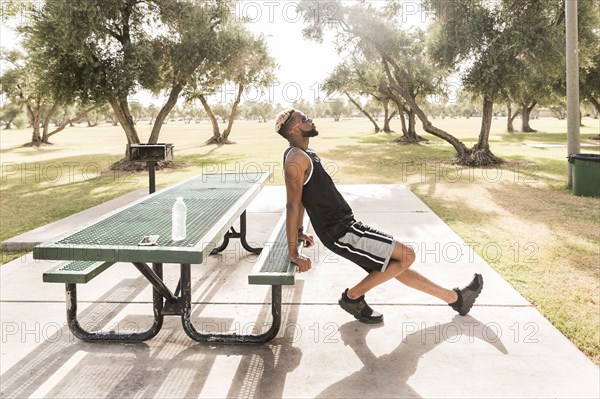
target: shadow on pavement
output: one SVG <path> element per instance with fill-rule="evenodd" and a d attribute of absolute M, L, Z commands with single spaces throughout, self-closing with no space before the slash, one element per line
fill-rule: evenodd
<path fill-rule="evenodd" d="M 300 349 L 292 346 L 294 332 L 285 327 L 297 323 L 298 307 L 290 304 L 301 302 L 304 281 L 299 281 L 295 286 L 283 288 L 282 328 L 277 338 L 265 345 L 213 345 L 195 342 L 185 335 L 179 317 L 167 317 L 160 333 L 154 338 L 146 342 L 130 344 L 114 342 L 86 342 L 76 339 L 65 326 L 43 342 L 1 376 L 3 398 L 47 397 L 196 397 L 202 393 L 206 385 L 215 385 L 215 380 L 227 396 L 244 397 L 282 397 L 287 374 L 299 365 L 302 354 Z M 103 304 L 93 303 L 81 313 L 82 324 L 89 328 L 106 326 L 132 300 L 146 287 L 144 278 L 123 280 L 108 293 L 97 300 Z M 223 279 L 219 272 L 198 280 L 194 286 L 206 285 L 201 301 L 209 301 L 217 291 Z M 267 293 L 256 320 L 250 327 L 259 330 L 271 323 L 270 293 Z M 216 320 L 199 316 L 197 312 L 205 306 L 200 304 L 194 311 L 196 321 L 203 324 L 223 326 L 226 331 L 234 328 L 233 320 L 236 315 Z M 132 314 L 118 322 L 118 328 L 136 329 L 143 324 L 151 323 L 151 316 Z M 216 364 L 225 359 L 226 364 L 237 364 L 237 368 L 226 373 L 234 378 L 220 378 L 218 374 L 222 367 Z M 150 312 L 151 304 L 144 304 Z"/>
<path fill-rule="evenodd" d="M 423 355 L 432 350 L 438 345 L 460 335 L 482 340 L 489 343 L 502 353 L 507 354 L 507 349 L 495 333 L 487 331 L 484 336 L 483 328 L 484 324 L 469 316 L 455 316 L 450 322 L 415 331 L 405 336 L 399 345 L 391 352 L 378 357 L 369 349 L 366 338 L 368 334 L 372 329 L 383 327 L 385 324 L 369 325 L 354 321 L 343 324 L 339 330 L 344 345 L 350 346 L 362 363 L 364 367 L 358 371 L 328 387 L 316 397 L 322 398 L 341 397 L 401 397 L 418 398 L 423 397 L 412 389 L 408 382 L 417 369 L 418 364 Z M 443 373 L 445 368 L 453 366 L 446 364 L 439 364 L 439 372 Z M 439 339 L 439 331 L 445 331 L 444 339 Z M 468 326 L 479 326 L 473 329 Z"/>

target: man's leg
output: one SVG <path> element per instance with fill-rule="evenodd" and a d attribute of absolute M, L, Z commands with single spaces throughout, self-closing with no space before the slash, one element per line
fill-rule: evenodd
<path fill-rule="evenodd" d="M 375 324 L 383 322 L 383 315 L 371 309 L 364 299 L 364 294 L 371 289 L 378 285 L 395 277 L 404 271 L 414 262 L 415 256 L 414 251 L 410 248 L 399 243 L 396 243 L 390 256 L 390 260 L 385 270 L 381 272 L 376 270 L 372 271 L 360 282 L 355 286 L 345 291 L 338 302 L 342 308 L 363 323 Z M 370 244 L 374 251 L 373 256 L 379 255 L 379 259 L 383 259 L 382 247 L 377 248 L 377 243 L 372 241 L 368 242 L 363 236 L 364 242 L 359 241 L 357 246 L 363 248 Z M 390 245 L 395 242 L 390 236 Z M 397 259 L 393 259 L 394 252 L 396 252 Z M 390 247 L 388 245 L 387 250 L 389 254 Z M 363 266 L 366 271 L 369 267 Z M 374 266 L 379 262 L 374 262 Z"/>
<path fill-rule="evenodd" d="M 483 277 L 479 274 L 475 274 L 471 282 L 461 289 L 456 288 L 451 290 L 442 287 L 431 281 L 424 276 L 417 272 L 408 268 L 396 276 L 397 280 L 410 287 L 438 298 L 445 302 L 461 315 L 466 315 L 470 310 L 483 288 Z M 395 248 L 392 256 L 402 256 L 403 252 L 407 252 L 402 248 Z"/>
<path fill-rule="evenodd" d="M 459 295 L 453 290 L 444 288 L 431 281 L 419 273 L 411 269 L 408 269 L 395 278 L 409 287 L 410 287 L 420 291 L 436 297 L 449 304 L 457 301 Z"/>
<path fill-rule="evenodd" d="M 347 294 L 350 299 L 355 299 L 363 295 L 373 288 L 393 278 L 395 278 L 404 284 L 408 286 L 436 297 L 448 303 L 454 303 L 458 298 L 457 293 L 453 290 L 444 288 L 431 281 L 414 270 L 409 269 L 415 259 L 415 253 L 411 248 L 397 241 L 392 256 L 387 268 L 384 272 L 373 271 L 355 286 L 349 289 Z"/>
<path fill-rule="evenodd" d="M 410 287 L 431 295 L 443 300 L 461 315 L 466 315 L 470 310 L 483 287 L 483 279 L 480 274 L 476 274 L 471 282 L 462 289 L 448 289 L 441 287 L 415 271 L 409 269 L 415 259 L 415 253 L 411 248 L 397 241 L 387 267 L 383 272 L 373 271 L 359 283 L 345 292 L 339 302 L 342 307 L 361 321 L 367 323 L 378 323 L 383 321 L 383 315 L 372 310 L 367 304 L 362 296 L 373 288 L 393 278 Z"/>
<path fill-rule="evenodd" d="M 356 299 L 363 295 L 373 288 L 401 274 L 411 266 L 415 259 L 415 253 L 411 248 L 397 241 L 386 269 L 383 272 L 375 271 L 370 272 L 366 277 L 355 286 L 349 289 L 348 290 L 347 294 L 350 299 Z"/>

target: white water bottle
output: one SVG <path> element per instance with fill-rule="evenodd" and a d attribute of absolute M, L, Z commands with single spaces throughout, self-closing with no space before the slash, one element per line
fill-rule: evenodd
<path fill-rule="evenodd" d="M 187 207 L 184 202 L 182 197 L 177 197 L 172 210 L 172 241 L 180 241 L 186 238 L 186 225 Z"/>

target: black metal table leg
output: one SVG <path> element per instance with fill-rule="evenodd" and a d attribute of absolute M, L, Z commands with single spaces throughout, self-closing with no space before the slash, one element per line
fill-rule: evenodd
<path fill-rule="evenodd" d="M 181 307 L 182 311 L 181 315 L 183 328 L 187 335 L 194 340 L 201 342 L 224 343 L 265 343 L 276 337 L 281 326 L 282 289 L 280 285 L 272 285 L 272 292 L 271 309 L 272 311 L 273 321 L 270 328 L 265 332 L 257 335 L 221 334 L 207 334 L 201 333 L 196 329 L 191 321 L 191 269 L 190 264 L 181 264 L 181 281 L 182 291 L 181 295 L 182 303 Z"/>
<path fill-rule="evenodd" d="M 249 244 L 246 239 L 247 227 L 246 211 L 244 211 L 240 217 L 240 240 L 242 244 L 243 248 L 244 248 L 248 251 L 256 254 L 260 254 L 262 252 L 262 248 L 258 248 L 252 247 Z"/>
<path fill-rule="evenodd" d="M 225 250 L 229 244 L 229 241 L 232 233 L 228 231 L 225 235 L 223 241 L 223 242 L 220 246 L 216 247 L 211 251 L 211 255 L 214 255 L 219 253 Z"/>
<path fill-rule="evenodd" d="M 229 231 L 225 234 L 224 239 L 222 244 L 214 248 L 211 252 L 212 255 L 217 254 L 225 250 L 227 247 L 231 238 L 239 238 L 244 249 L 252 253 L 261 254 L 262 248 L 253 247 L 248 243 L 246 238 L 247 230 L 247 223 L 246 210 L 240 216 L 240 232 L 237 232 L 234 227 L 231 227 Z"/>
<path fill-rule="evenodd" d="M 143 263 L 133 262 L 133 264 L 140 272 L 153 286 L 157 290 L 158 290 L 165 299 L 170 302 L 175 302 L 177 299 L 162 280 L 162 277 L 158 276 L 147 264 Z"/>
<path fill-rule="evenodd" d="M 147 331 L 141 332 L 126 333 L 112 332 L 91 332 L 82 328 L 77 318 L 77 291 L 76 284 L 68 283 L 65 284 L 66 294 L 66 300 L 67 320 L 68 326 L 73 335 L 82 340 L 87 341 L 104 341 L 137 342 L 147 340 L 157 335 L 162 326 L 164 318 L 162 314 L 163 302 L 163 297 L 157 289 L 153 287 L 153 324 Z M 153 271 L 158 277 L 162 279 L 162 264 L 153 264 Z"/>

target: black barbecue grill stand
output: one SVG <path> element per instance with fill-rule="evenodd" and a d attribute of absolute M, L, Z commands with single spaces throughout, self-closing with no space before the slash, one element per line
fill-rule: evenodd
<path fill-rule="evenodd" d="M 128 161 L 146 162 L 147 164 L 149 176 L 149 193 L 151 194 L 155 192 L 155 171 L 156 163 L 160 161 L 171 161 L 173 158 L 173 145 L 165 143 L 147 144 L 138 143 L 136 144 L 128 144 L 126 151 Z"/>

